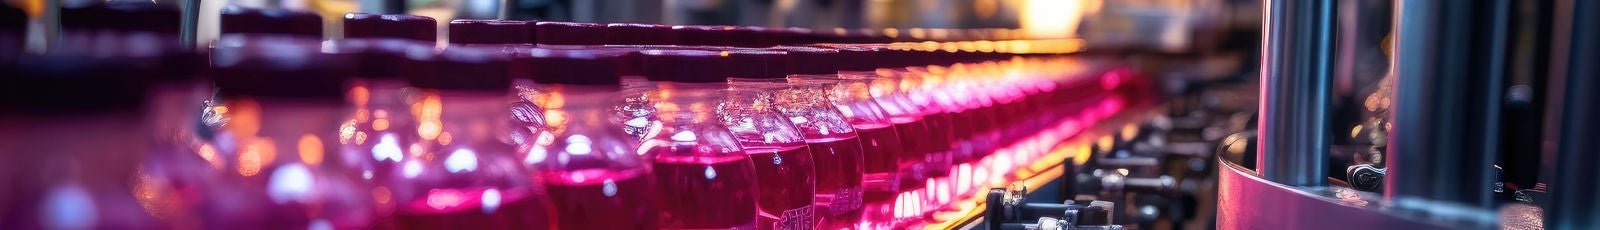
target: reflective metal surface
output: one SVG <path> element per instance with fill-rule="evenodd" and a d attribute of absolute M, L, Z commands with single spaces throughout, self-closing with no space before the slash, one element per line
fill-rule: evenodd
<path fill-rule="evenodd" d="M 1394 65 L 1395 93 L 1390 112 L 1393 128 L 1390 132 L 1388 169 L 1385 184 L 1387 198 L 1391 201 L 1414 198 L 1436 201 L 1456 202 L 1480 208 L 1491 208 L 1495 178 L 1493 166 L 1499 151 L 1501 93 L 1504 76 L 1507 0 L 1454 1 L 1442 0 L 1401 0 L 1396 2 L 1395 51 Z"/>
<path fill-rule="evenodd" d="M 1265 4 L 1264 38 L 1262 60 L 1259 155 L 1256 167 L 1267 180 L 1294 186 L 1317 186 L 1326 184 L 1326 160 L 1323 156 L 1327 151 L 1330 139 L 1328 123 L 1331 81 L 1333 77 L 1335 7 L 1333 0 L 1288 1 L 1268 0 Z"/>

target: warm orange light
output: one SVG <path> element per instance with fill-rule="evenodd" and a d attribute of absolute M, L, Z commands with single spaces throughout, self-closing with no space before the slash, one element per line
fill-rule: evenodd
<path fill-rule="evenodd" d="M 309 165 L 319 165 L 323 160 L 324 156 L 323 145 L 320 139 L 311 134 L 305 134 L 299 139 L 298 144 L 299 155 L 302 161 Z"/>
<path fill-rule="evenodd" d="M 210 166 L 215 169 L 221 169 L 224 167 L 224 163 L 218 154 L 218 150 L 213 146 L 209 144 L 201 144 L 197 150 L 197 154 L 203 159 L 208 162 Z"/>
<path fill-rule="evenodd" d="M 437 140 L 438 141 L 440 145 L 449 145 L 453 140 L 453 135 L 449 132 L 442 132 L 439 136 Z"/>
<path fill-rule="evenodd" d="M 372 129 L 376 131 L 383 131 L 389 128 L 390 124 L 390 122 L 386 119 L 376 119 L 372 121 L 371 126 L 372 124 Z"/>
<path fill-rule="evenodd" d="M 388 203 L 391 199 L 392 193 L 387 187 L 383 186 L 378 186 L 372 190 L 372 194 L 375 201 L 380 204 Z"/>
<path fill-rule="evenodd" d="M 263 166 L 268 165 L 274 161 L 276 152 L 273 143 L 270 139 L 262 138 L 257 138 L 244 141 L 245 145 L 242 146 L 242 150 L 238 157 L 237 164 L 238 162 L 237 171 L 243 176 L 253 176 L 259 174 Z"/>
<path fill-rule="evenodd" d="M 368 89 L 364 87 L 360 86 L 356 86 L 351 89 L 348 96 L 350 101 L 354 104 L 359 106 L 366 105 L 369 101 L 370 97 L 370 93 Z"/>
<path fill-rule="evenodd" d="M 260 104 L 248 98 L 237 98 L 239 99 L 227 101 L 228 121 L 224 127 L 227 130 L 233 133 L 233 135 L 242 137 L 255 136 L 261 128 L 261 109 Z"/>

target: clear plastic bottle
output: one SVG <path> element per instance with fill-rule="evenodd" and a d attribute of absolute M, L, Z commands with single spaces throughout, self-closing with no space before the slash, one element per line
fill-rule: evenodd
<path fill-rule="evenodd" d="M 661 227 L 669 229 L 755 229 L 757 213 L 757 172 L 750 158 L 730 132 L 722 124 L 716 110 L 722 106 L 726 92 L 720 88 L 691 87 L 666 83 L 646 94 L 653 105 L 655 121 L 644 135 L 640 151 L 652 159 L 657 188 L 657 201 L 661 210 Z"/>
<path fill-rule="evenodd" d="M 730 87 L 736 90 L 753 90 L 770 91 L 774 108 L 785 116 L 803 135 L 812 153 L 812 159 L 816 162 L 817 188 L 816 204 L 823 217 L 819 224 L 821 228 L 835 229 L 840 228 L 855 228 L 862 215 L 862 180 L 865 173 L 864 155 L 859 137 L 847 118 L 833 106 L 823 85 L 811 83 L 791 83 L 784 79 L 763 79 L 729 78 Z"/>
<path fill-rule="evenodd" d="M 35 56 L 21 60 L 21 68 L 8 70 L 0 79 L 0 108 L 0 133 L 0 175 L 0 183 L 7 184 L 0 196 L 6 215 L 0 217 L 8 228 L 29 229 L 161 228 L 163 224 L 155 213 L 186 213 L 183 203 L 145 210 L 140 199 L 173 198 L 173 193 L 138 193 L 129 189 L 130 175 L 139 175 L 139 160 L 147 155 L 151 136 L 141 107 L 145 102 L 145 90 L 142 79 L 125 75 L 132 69 L 114 66 L 114 60 L 102 60 L 86 56 Z M 145 194 L 162 197 L 141 198 Z"/>
<path fill-rule="evenodd" d="M 893 199 L 900 190 L 900 159 L 905 152 L 901 137 L 889 115 L 871 94 L 870 79 L 853 78 L 849 79 L 834 75 L 790 75 L 788 80 L 801 84 L 816 84 L 826 90 L 829 100 L 849 121 L 858 134 L 864 154 L 863 203 L 866 218 L 872 223 L 886 223 L 893 218 Z"/>
<path fill-rule="evenodd" d="M 649 164 L 644 152 L 639 152 L 636 139 L 623 131 L 617 108 L 620 104 L 620 78 L 614 70 L 619 58 L 596 55 L 583 55 L 571 53 L 546 53 L 534 59 L 536 73 L 533 80 L 542 94 L 531 102 L 541 109 L 543 125 L 523 147 L 523 163 L 533 167 L 536 175 L 543 178 L 556 211 L 557 221 L 561 229 L 656 229 L 658 213 L 656 195 Z"/>
<path fill-rule="evenodd" d="M 482 229 L 551 229 L 555 227 L 552 208 L 540 182 L 521 161 L 515 145 L 505 141 L 510 128 L 500 124 L 509 118 L 507 99 L 509 93 L 510 77 L 507 57 L 487 48 L 453 47 L 434 53 L 432 47 L 415 47 L 408 57 L 408 65 L 400 67 L 402 75 L 413 87 L 402 96 L 408 109 L 393 111 L 415 118 L 413 122 L 392 126 L 393 131 L 367 140 L 374 143 L 366 155 L 353 157 L 363 160 L 360 173 L 373 187 L 377 210 L 385 217 L 380 222 L 380 228 L 407 229 L 463 228 Z"/>
<path fill-rule="evenodd" d="M 253 38 L 225 35 L 213 51 L 213 66 L 217 84 L 222 92 L 220 114 L 221 130 L 212 145 L 216 146 L 216 154 L 200 153 L 220 169 L 217 182 L 203 186 L 200 209 L 206 228 L 250 229 L 255 228 L 322 228 L 347 229 L 368 227 L 376 217 L 372 211 L 373 193 L 364 186 L 359 175 L 345 174 L 342 167 L 352 160 L 341 157 L 336 128 L 348 114 L 342 100 L 344 84 L 353 74 L 352 65 L 345 57 L 317 53 L 318 41 L 298 38 Z"/>
<path fill-rule="evenodd" d="M 776 111 L 771 92 L 756 90 L 728 90 L 729 95 L 720 110 L 721 121 L 741 144 L 755 166 L 760 187 L 758 205 L 760 213 L 759 229 L 812 229 L 825 210 L 814 207 L 817 183 L 816 164 L 802 134 L 785 116 Z M 712 83 L 711 87 L 728 87 L 721 83 Z"/>

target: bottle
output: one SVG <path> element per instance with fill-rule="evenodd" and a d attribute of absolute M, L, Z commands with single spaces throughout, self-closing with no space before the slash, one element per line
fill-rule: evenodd
<path fill-rule="evenodd" d="M 525 155 L 522 162 L 533 167 L 536 174 L 543 178 L 555 208 L 559 229 L 657 229 L 656 195 L 646 154 L 639 152 L 636 139 L 623 132 L 620 117 L 614 107 L 620 105 L 620 76 L 615 72 L 619 57 L 583 53 L 582 49 L 558 52 L 533 52 L 530 57 L 535 73 L 532 77 L 542 95 L 531 102 L 541 109 L 543 125 L 522 148 Z"/>
<path fill-rule="evenodd" d="M 758 90 L 728 90 L 729 95 L 721 110 L 720 116 L 722 124 L 727 127 L 744 148 L 755 167 L 759 186 L 758 210 L 760 214 L 758 221 L 758 229 L 813 229 L 824 210 L 813 205 L 817 186 L 816 163 L 803 135 L 787 118 L 774 109 L 772 94 Z"/>
<path fill-rule="evenodd" d="M 736 90 L 758 90 L 771 92 L 773 107 L 792 122 L 805 138 L 817 167 L 817 198 L 815 203 L 824 216 L 819 223 L 820 228 L 854 228 L 861 219 L 862 193 L 862 180 L 865 170 L 862 146 L 856 131 L 843 114 L 831 105 L 826 92 L 820 84 L 791 83 L 784 79 L 763 79 L 729 78 L 730 87 Z"/>
<path fill-rule="evenodd" d="M 759 190 L 757 195 L 758 229 L 813 229 L 820 215 L 815 214 L 818 210 L 813 206 L 817 183 L 814 160 L 802 136 L 787 119 L 774 109 L 771 94 L 755 90 L 747 91 L 729 90 L 721 73 L 727 69 L 719 52 L 692 50 L 644 50 L 639 53 L 640 72 L 653 82 L 673 82 L 663 86 L 683 89 L 712 90 L 728 94 L 717 113 L 721 123 L 741 145 L 754 166 Z"/>
<path fill-rule="evenodd" d="M 660 227 L 670 229 L 756 229 L 756 209 L 758 195 L 756 169 L 733 135 L 722 125 L 716 111 L 722 104 L 727 92 L 719 87 L 699 87 L 669 83 L 665 83 L 645 95 L 653 104 L 655 121 L 644 135 L 640 151 L 651 158 L 657 186 L 657 201 L 661 210 Z"/>
<path fill-rule="evenodd" d="M 346 81 L 353 75 L 352 63 L 345 57 L 319 53 L 319 41 L 297 37 L 254 37 L 242 35 L 224 35 L 213 52 L 212 67 L 221 93 L 219 115 L 220 131 L 213 142 L 218 154 L 201 156 L 216 160 L 219 169 L 218 182 L 203 187 L 200 209 L 205 228 L 367 228 L 376 217 L 372 211 L 373 193 L 363 186 L 359 175 L 343 173 L 343 167 L 351 162 L 340 155 L 337 133 L 341 118 L 349 116 L 341 98 Z"/>
<path fill-rule="evenodd" d="M 171 206 L 154 207 L 149 211 L 143 208 L 139 199 L 176 200 L 173 193 L 138 193 L 127 188 L 131 176 L 140 173 L 139 162 L 147 153 L 151 136 L 141 107 L 146 101 L 143 79 L 124 75 L 133 70 L 111 60 L 85 55 L 58 55 L 32 56 L 24 59 L 0 78 L 0 108 L 0 131 L 8 135 L 0 141 L 0 165 L 7 175 L 2 179 L 7 186 L 0 197 L 6 204 L 8 214 L 0 218 L 10 228 L 39 229 L 146 228 L 163 228 L 163 222 L 149 213 L 186 213 L 186 206 L 176 202 Z M 136 194 L 158 196 L 141 199 Z"/>
<path fill-rule="evenodd" d="M 900 137 L 888 114 L 875 100 L 870 92 L 869 81 L 857 79 L 845 79 L 835 75 L 791 75 L 787 78 L 792 82 L 803 84 L 815 84 L 825 90 L 829 102 L 846 118 L 858 134 L 863 152 L 864 173 L 862 182 L 863 190 L 863 204 L 867 218 L 873 223 L 886 223 L 893 218 L 893 199 L 900 190 L 899 159 L 904 152 Z"/>
<path fill-rule="evenodd" d="M 432 47 L 422 46 L 409 51 L 407 65 L 400 66 L 402 76 L 414 87 L 404 96 L 407 109 L 394 113 L 409 113 L 415 121 L 394 127 L 395 132 L 376 137 L 370 156 L 356 156 L 371 164 L 356 165 L 367 170 L 361 174 L 374 188 L 378 210 L 386 214 L 379 228 L 410 229 L 462 228 L 483 229 L 554 229 L 552 205 L 547 198 L 540 179 L 522 164 L 516 146 L 506 140 L 510 127 L 501 125 L 508 117 L 506 99 L 509 93 L 510 77 L 507 57 L 491 49 L 474 47 L 451 47 L 435 53 Z"/>

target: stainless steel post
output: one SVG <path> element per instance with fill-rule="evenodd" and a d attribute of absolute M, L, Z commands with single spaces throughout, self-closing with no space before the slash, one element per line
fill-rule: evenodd
<path fill-rule="evenodd" d="M 1424 205 L 1408 208 L 1408 199 L 1420 199 L 1432 202 L 1453 202 L 1481 208 L 1492 208 L 1494 174 L 1493 165 L 1499 152 L 1501 104 L 1506 60 L 1508 0 L 1398 0 L 1396 4 L 1394 35 L 1395 56 L 1393 63 L 1395 78 L 1394 102 L 1390 110 L 1392 124 L 1387 161 L 1386 198 L 1405 208 L 1430 209 Z"/>
<path fill-rule="evenodd" d="M 1596 182 L 1595 176 L 1600 174 L 1600 121 L 1595 120 L 1600 116 L 1600 41 L 1600 10 L 1600 2 L 1588 0 L 1568 0 L 1557 3 L 1556 11 L 1568 11 L 1557 14 L 1567 17 L 1571 20 L 1556 19 L 1556 36 L 1557 41 L 1553 48 L 1560 49 L 1555 56 L 1552 84 L 1553 91 L 1559 92 L 1552 97 L 1552 102 L 1559 100 L 1561 104 L 1551 106 L 1560 119 L 1549 119 L 1556 124 L 1549 127 L 1560 131 L 1556 138 L 1556 166 L 1549 207 L 1546 211 L 1544 226 L 1553 229 L 1600 229 L 1600 183 Z"/>
<path fill-rule="evenodd" d="M 1335 5 L 1333 0 L 1266 0 L 1264 4 L 1264 22 L 1262 67 L 1257 171 L 1263 178 L 1278 183 L 1294 186 L 1321 186 L 1326 184 L 1326 156 L 1330 139 L 1329 108 L 1335 53 Z"/>

